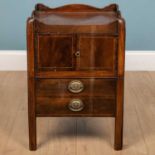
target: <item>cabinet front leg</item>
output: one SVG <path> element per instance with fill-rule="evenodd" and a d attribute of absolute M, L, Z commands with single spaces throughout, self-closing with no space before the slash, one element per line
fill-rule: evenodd
<path fill-rule="evenodd" d="M 115 125 L 115 137 L 114 146 L 115 150 L 121 150 L 123 145 L 123 110 L 124 94 L 124 79 L 118 79 L 117 84 L 117 92 L 116 107 Z"/>
<path fill-rule="evenodd" d="M 28 81 L 28 114 L 29 130 L 29 149 L 32 150 L 36 150 L 37 148 L 36 132 L 36 120 L 35 105 L 35 90 L 34 86 L 35 86 L 34 78 L 29 78 Z"/>
<path fill-rule="evenodd" d="M 32 116 L 29 116 L 29 148 L 32 152 L 33 151 L 37 149 L 37 143 L 36 140 L 37 142 L 36 137 L 36 117 Z"/>
<path fill-rule="evenodd" d="M 27 71 L 28 79 L 28 109 L 29 133 L 29 149 L 32 150 L 36 150 L 37 146 L 36 139 L 36 122 L 35 105 L 35 64 L 35 57 L 34 52 L 35 54 L 34 39 L 35 41 L 34 32 L 34 20 L 33 18 L 29 18 L 27 21 L 27 63 L 28 73 Z"/>

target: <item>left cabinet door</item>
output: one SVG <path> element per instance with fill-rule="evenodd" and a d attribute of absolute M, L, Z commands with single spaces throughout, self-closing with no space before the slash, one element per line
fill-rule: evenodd
<path fill-rule="evenodd" d="M 74 39 L 73 35 L 69 35 L 51 34 L 47 35 L 43 34 L 45 35 L 37 35 L 36 38 L 37 43 L 35 44 L 37 45 L 36 50 L 36 58 L 37 70 L 42 71 L 47 70 L 45 71 L 55 70 L 53 71 L 62 70 L 73 70 L 74 68 L 74 60 L 73 55 L 75 50 L 74 49 Z"/>

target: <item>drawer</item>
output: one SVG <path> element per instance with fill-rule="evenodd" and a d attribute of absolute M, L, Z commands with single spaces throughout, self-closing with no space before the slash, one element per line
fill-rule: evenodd
<path fill-rule="evenodd" d="M 36 82 L 36 111 L 38 116 L 46 116 L 44 115 L 51 116 L 70 116 L 68 115 L 75 116 L 113 116 L 115 115 L 115 111 L 116 103 L 115 104 L 116 96 L 116 81 L 113 79 L 60 79 L 37 79 Z M 80 100 L 83 103 L 80 107 L 76 102 L 73 108 L 69 105 L 74 101 Z M 79 88 L 80 91 L 76 92 L 70 90 L 70 86 L 73 82 L 73 88 Z M 79 86 L 78 83 L 83 84 Z"/>
<path fill-rule="evenodd" d="M 61 97 L 63 98 L 49 97 L 37 97 L 36 100 L 37 105 L 36 106 L 36 112 L 38 116 L 115 116 L 115 109 L 116 105 L 115 103 L 115 99 L 106 99 L 102 97 L 87 97 L 73 98 L 69 98 Z"/>
<path fill-rule="evenodd" d="M 36 93 L 38 97 L 61 97 L 59 98 L 68 97 L 99 97 L 110 98 L 114 99 L 116 94 L 116 80 L 112 79 L 37 79 L 36 82 Z M 77 93 L 73 91 L 73 92 L 71 91 L 69 87 L 73 82 L 73 88 L 71 87 L 73 89 L 77 89 L 77 92 Z M 81 88 L 80 87 L 77 82 L 79 82 L 82 84 Z M 80 92 L 78 89 L 81 89 Z"/>
<path fill-rule="evenodd" d="M 60 98 L 54 97 L 37 97 L 36 100 L 37 105 L 36 110 L 37 110 L 37 114 L 46 115 L 54 115 L 58 116 L 65 115 L 72 115 L 87 114 L 87 115 L 91 114 L 92 110 L 92 104 L 88 103 L 86 98 L 72 98 L 58 97 Z M 79 100 L 82 103 L 77 103 Z M 76 105 L 79 104 L 81 105 Z M 74 103 L 75 101 L 76 103 Z"/>

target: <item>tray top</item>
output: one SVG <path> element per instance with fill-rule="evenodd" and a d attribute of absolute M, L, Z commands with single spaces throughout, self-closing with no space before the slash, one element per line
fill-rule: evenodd
<path fill-rule="evenodd" d="M 36 5 L 36 9 L 33 13 L 33 18 L 35 22 L 36 30 L 38 32 L 60 32 L 58 31 L 63 32 L 60 29 L 61 26 L 65 32 L 70 32 L 72 33 L 77 31 L 78 32 L 83 32 L 88 33 L 90 30 L 94 32 L 109 33 L 116 33 L 117 26 L 118 20 L 120 17 L 120 13 L 117 6 L 113 4 L 113 5 L 108 6 L 101 9 L 92 7 L 91 6 L 81 5 L 70 5 L 57 8 L 53 9 L 40 4 Z"/>
<path fill-rule="evenodd" d="M 72 13 L 68 12 L 58 13 L 49 13 L 37 12 L 34 18 L 37 22 L 47 25 L 105 25 L 113 23 L 117 21 L 118 19 L 116 13 L 112 12 L 103 12 L 105 13 L 97 12 L 76 12 Z"/>

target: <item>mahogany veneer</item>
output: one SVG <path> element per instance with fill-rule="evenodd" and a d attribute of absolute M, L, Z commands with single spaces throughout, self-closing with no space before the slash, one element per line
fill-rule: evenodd
<path fill-rule="evenodd" d="M 124 86 L 124 68 L 125 46 L 125 22 L 121 15 L 117 5 L 113 4 L 103 8 L 97 8 L 85 5 L 68 5 L 57 8 L 50 8 L 41 4 L 37 4 L 32 16 L 27 20 L 27 37 L 28 59 L 28 103 L 29 125 L 29 142 L 30 150 L 36 150 L 37 146 L 36 139 L 36 117 L 54 116 L 65 117 L 63 116 L 80 117 L 115 117 L 115 149 L 118 150 L 122 149 L 123 121 L 123 108 Z"/>

